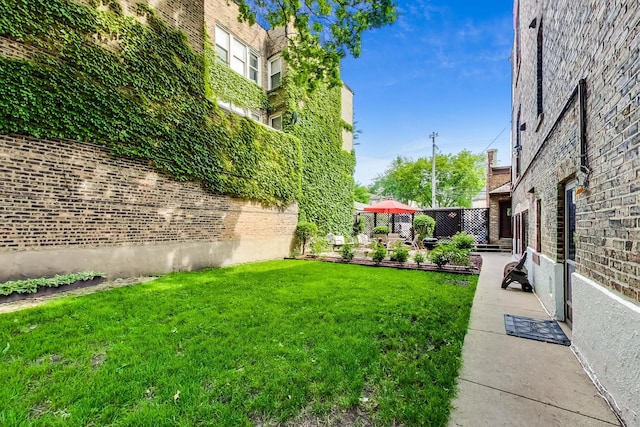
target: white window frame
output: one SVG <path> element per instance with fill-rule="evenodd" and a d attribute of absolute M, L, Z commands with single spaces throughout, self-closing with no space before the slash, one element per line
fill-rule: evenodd
<path fill-rule="evenodd" d="M 269 126 L 277 130 L 282 130 L 283 126 L 282 115 L 281 113 L 277 114 L 276 114 L 269 117 Z M 280 119 L 280 126 L 279 128 L 274 126 L 273 123 L 275 119 Z"/>
<path fill-rule="evenodd" d="M 216 24 L 215 31 L 215 39 L 216 55 L 217 59 L 226 64 L 229 64 L 230 56 L 230 52 L 229 45 L 231 38 L 230 33 L 221 27 Z M 225 51 L 225 59 L 221 58 L 219 54 L 219 49 Z"/>
<path fill-rule="evenodd" d="M 248 73 L 247 78 L 252 81 L 253 81 L 261 87 L 262 87 L 261 80 L 261 57 L 254 49 L 249 49 L 248 58 Z M 256 67 L 253 67 L 251 64 L 252 54 L 256 59 Z M 252 77 L 252 71 L 255 71 L 256 77 L 254 80 Z"/>
<path fill-rule="evenodd" d="M 269 59 L 268 64 L 268 90 L 276 89 L 282 85 L 283 69 L 283 64 L 282 57 L 278 55 Z M 280 75 L 278 83 L 275 87 L 272 83 L 273 77 L 279 73 Z M 279 70 L 274 73 L 272 69 L 275 62 L 279 62 Z"/>
<path fill-rule="evenodd" d="M 216 40 L 215 38 L 216 52 L 218 59 L 227 64 L 233 70 L 244 77 L 262 87 L 260 77 L 261 55 L 247 44 L 222 27 L 216 24 L 215 28 Z M 257 68 L 251 65 L 252 54 L 257 58 Z M 226 60 L 220 57 L 219 50 L 225 51 L 226 56 Z M 252 70 L 256 72 L 256 79 L 251 79 L 251 74 Z"/>

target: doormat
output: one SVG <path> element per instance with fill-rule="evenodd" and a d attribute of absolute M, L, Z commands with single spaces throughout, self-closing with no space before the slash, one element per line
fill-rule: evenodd
<path fill-rule="evenodd" d="M 505 327 L 507 335 L 509 335 L 561 345 L 570 346 L 571 342 L 565 334 L 559 325 L 556 320 L 539 320 L 527 317 L 504 314 Z"/>

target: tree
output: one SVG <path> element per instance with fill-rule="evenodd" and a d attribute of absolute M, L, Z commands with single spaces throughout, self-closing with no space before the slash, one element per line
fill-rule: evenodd
<path fill-rule="evenodd" d="M 340 60 L 348 54 L 358 57 L 361 52 L 362 33 L 368 30 L 391 24 L 396 20 L 396 9 L 394 0 L 232 0 L 240 9 L 239 19 L 252 24 L 257 22 L 269 28 L 281 27 L 285 29 L 285 36 L 288 42 L 283 54 L 284 58 L 292 68 L 296 70 L 295 77 L 301 81 L 313 83 L 318 80 L 327 82 L 332 86 L 341 84 L 338 68 Z"/>
<path fill-rule="evenodd" d="M 354 193 L 354 200 L 357 202 L 368 204 L 370 203 L 370 194 L 368 188 L 358 182 L 357 181 L 354 185 L 353 189 Z"/>
<path fill-rule="evenodd" d="M 484 155 L 475 155 L 466 149 L 457 154 L 436 155 L 436 201 L 438 207 L 449 207 L 453 206 L 470 207 L 472 197 L 478 193 L 485 185 Z M 391 196 L 402 202 L 416 201 L 423 206 L 434 206 L 431 199 L 432 158 L 419 158 L 415 160 L 398 156 L 384 173 L 377 176 L 372 187 L 374 193 Z"/>

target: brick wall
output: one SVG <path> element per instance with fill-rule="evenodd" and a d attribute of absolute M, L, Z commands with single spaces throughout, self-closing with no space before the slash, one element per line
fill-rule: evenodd
<path fill-rule="evenodd" d="M 125 15 L 132 16 L 144 22 L 144 18 L 139 17 L 136 12 L 137 6 L 140 3 L 146 4 L 154 10 L 163 21 L 173 28 L 181 30 L 187 34 L 189 43 L 196 52 L 202 53 L 204 46 L 204 0 L 118 0 Z M 90 0 L 73 0 L 78 3 L 88 5 Z M 104 0 L 99 8 L 107 10 L 108 6 L 104 5 Z"/>
<path fill-rule="evenodd" d="M 580 153 L 579 98 L 573 95 L 580 79 L 586 79 L 586 124 L 587 158 L 591 172 L 586 190 L 577 196 L 577 269 L 579 273 L 635 301 L 640 301 L 640 135 L 638 131 L 640 122 L 640 50 L 639 35 L 640 16 L 637 8 L 627 6 L 620 2 L 562 2 L 521 0 L 520 5 L 521 62 L 514 64 L 513 101 L 513 141 L 517 140 L 516 113 L 521 110 L 520 123 L 526 123 L 526 130 L 520 132 L 522 175 L 516 178 L 513 198 L 514 214 L 529 209 L 529 243 L 535 248 L 535 199 L 541 200 L 542 206 L 542 253 L 557 262 L 563 261 L 563 246 L 562 208 L 564 184 L 576 179 L 580 185 L 585 182 L 580 170 Z M 537 49 L 538 33 L 541 21 L 543 26 L 543 115 L 537 115 Z"/>
<path fill-rule="evenodd" d="M 260 246 L 276 240 L 290 242 L 297 222 L 297 205 L 281 210 L 262 207 L 243 200 L 207 193 L 197 182 L 177 182 L 157 173 L 154 168 L 141 161 L 112 157 L 105 149 L 92 144 L 61 140 L 42 140 L 26 137 L 0 136 L 0 259 L 5 262 L 26 252 L 72 249 L 92 251 L 98 248 L 161 246 L 178 247 L 182 245 L 244 242 L 254 246 L 254 255 Z M 210 265 L 224 264 L 228 254 L 210 254 Z M 286 256 L 288 247 L 274 248 L 271 258 Z M 28 266 L 21 266 L 19 272 L 13 271 L 12 276 L 31 276 Z M 1 268 L 0 280 L 7 279 L 9 268 Z M 250 253 L 243 260 L 257 259 Z M 31 266 L 34 272 L 38 266 Z"/>

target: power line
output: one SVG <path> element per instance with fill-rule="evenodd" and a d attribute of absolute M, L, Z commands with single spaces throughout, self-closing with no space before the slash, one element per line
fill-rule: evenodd
<path fill-rule="evenodd" d="M 507 128 L 508 127 L 504 127 L 501 131 L 487 146 L 482 152 L 481 154 L 486 152 L 489 147 L 498 139 Z"/>

